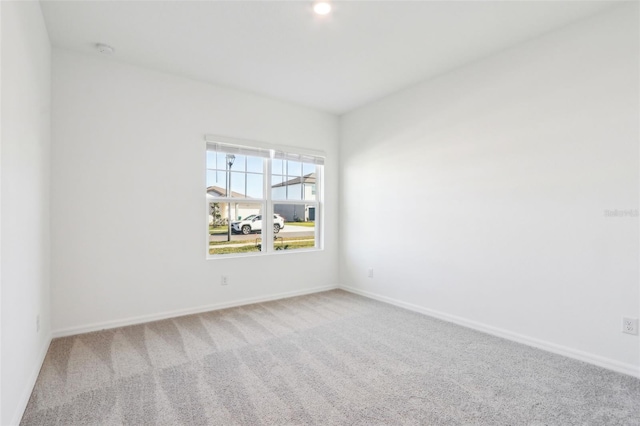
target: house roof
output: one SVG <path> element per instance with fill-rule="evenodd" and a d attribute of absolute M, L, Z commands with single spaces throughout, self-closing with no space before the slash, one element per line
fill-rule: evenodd
<path fill-rule="evenodd" d="M 273 188 L 286 186 L 303 183 L 304 184 L 315 184 L 316 182 L 316 174 L 314 173 L 310 173 L 301 177 L 297 177 L 293 179 L 278 184 L 272 185 Z"/>
<path fill-rule="evenodd" d="M 226 190 L 227 189 L 216 186 L 209 186 L 211 187 L 207 187 L 207 194 L 209 194 L 215 197 L 226 197 Z M 234 198 L 252 198 L 250 197 L 246 197 L 245 194 L 240 193 L 233 191 L 231 191 L 231 197 Z"/>

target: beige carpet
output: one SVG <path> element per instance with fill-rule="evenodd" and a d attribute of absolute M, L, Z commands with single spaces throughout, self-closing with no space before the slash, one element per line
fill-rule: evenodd
<path fill-rule="evenodd" d="M 636 379 L 477 332 L 337 290 L 329 292 L 53 340 L 21 424 L 28 425 L 237 425 L 562 425 L 640 425 L 640 381 Z"/>

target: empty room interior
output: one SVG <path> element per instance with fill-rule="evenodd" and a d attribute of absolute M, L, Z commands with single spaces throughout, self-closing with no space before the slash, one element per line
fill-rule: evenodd
<path fill-rule="evenodd" d="M 38 1 L 0 1 L 0 402 L 1 425 L 307 425 L 640 425 L 640 229 L 640 6 L 635 1 Z"/>

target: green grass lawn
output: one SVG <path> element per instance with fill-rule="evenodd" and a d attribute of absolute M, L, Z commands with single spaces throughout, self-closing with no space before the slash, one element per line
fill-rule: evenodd
<path fill-rule="evenodd" d="M 233 240 L 233 238 L 231 242 L 225 241 L 210 241 L 210 246 L 216 246 L 232 244 L 251 244 L 255 245 L 256 244 L 256 240 Z M 256 239 L 260 239 L 260 234 L 256 234 Z M 258 244 L 261 241 L 257 241 Z"/>
<path fill-rule="evenodd" d="M 311 240 L 307 241 L 302 241 L 297 242 L 295 241 L 293 242 L 285 241 L 281 246 L 279 242 L 274 245 L 277 250 L 278 246 L 282 247 L 285 246 L 287 250 L 292 249 L 309 248 L 313 248 L 315 245 L 315 241 Z"/>
<path fill-rule="evenodd" d="M 288 225 L 293 226 L 312 227 L 316 226 L 315 225 L 315 222 L 311 221 L 307 222 L 287 222 L 285 223 L 285 227 Z"/>
<path fill-rule="evenodd" d="M 223 235 L 228 233 L 228 227 L 226 226 L 219 226 L 217 227 L 209 226 L 209 231 L 210 235 Z"/>
<path fill-rule="evenodd" d="M 261 234 L 255 234 L 256 240 L 234 240 L 232 235 L 232 242 L 224 241 L 210 241 L 209 244 L 210 246 L 214 246 L 232 244 L 240 244 L 244 243 L 248 244 L 253 243 L 257 243 L 257 244 L 261 243 Z M 287 244 L 292 241 L 303 240 L 309 240 L 309 239 L 313 240 L 315 238 L 312 236 L 303 236 L 299 237 L 290 237 L 284 238 L 284 244 Z M 279 237 L 277 240 L 277 244 L 283 244 L 281 239 Z"/>
<path fill-rule="evenodd" d="M 220 242 L 210 242 L 209 254 L 221 254 L 240 253 L 255 252 L 260 251 L 256 244 L 251 241 L 244 241 L 246 245 L 235 247 L 223 247 L 227 244 L 236 244 L 243 243 L 243 241 L 233 241 L 231 242 L 224 241 Z M 285 250 L 307 248 L 313 248 L 315 245 L 315 241 L 313 238 L 305 237 L 293 237 L 291 238 L 282 239 L 278 238 L 274 243 L 274 249 L 279 250 Z M 259 245 L 262 241 L 257 241 Z"/>
<path fill-rule="evenodd" d="M 248 246 L 234 247 L 225 247 L 213 248 L 211 246 L 208 253 L 212 255 L 237 253 L 256 252 L 261 251 L 254 245 L 246 245 Z"/>
<path fill-rule="evenodd" d="M 282 238 L 278 237 L 277 242 L 279 243 L 284 240 L 284 242 L 285 244 L 292 241 L 301 240 L 306 240 L 310 239 L 312 240 L 315 238 L 312 236 L 302 236 L 298 237 L 290 237 Z"/>

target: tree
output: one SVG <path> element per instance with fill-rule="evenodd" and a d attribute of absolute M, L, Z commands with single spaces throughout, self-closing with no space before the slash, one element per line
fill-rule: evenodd
<path fill-rule="evenodd" d="M 222 218 L 220 203 L 210 203 L 210 215 L 212 216 L 213 220 L 213 225 L 214 227 L 221 226 L 225 225 L 224 221 Z"/>

